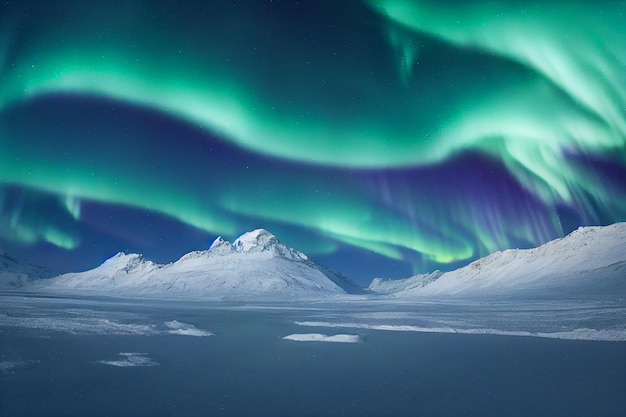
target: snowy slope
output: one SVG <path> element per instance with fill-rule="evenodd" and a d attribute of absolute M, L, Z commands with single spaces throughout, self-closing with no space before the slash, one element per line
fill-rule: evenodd
<path fill-rule="evenodd" d="M 0 253 L 0 289 L 14 289 L 21 288 L 26 285 L 30 284 L 32 280 L 51 276 L 51 271 L 46 268 L 34 265 L 5 253 Z"/>
<path fill-rule="evenodd" d="M 160 265 L 146 260 L 140 255 L 118 253 L 98 267 L 86 272 L 65 274 L 57 278 L 37 282 L 35 286 L 40 289 L 55 290 L 77 290 L 122 295 L 137 295 L 247 298 L 259 295 L 279 296 L 290 295 L 307 296 L 355 292 L 359 289 L 345 277 L 325 270 L 303 254 L 282 244 L 275 236 L 261 228 L 241 236 L 232 244 L 218 237 L 208 250 L 188 253 L 175 262 L 167 265 Z"/>
<path fill-rule="evenodd" d="M 383 294 L 392 294 L 398 297 L 408 297 L 443 295 L 451 296 L 502 295 L 581 295 L 626 295 L 626 223 L 617 223 L 606 227 L 588 227 L 580 228 L 564 238 L 555 240 L 533 249 L 523 250 L 508 250 L 492 254 L 454 271 L 443 273 L 438 272 L 428 275 L 420 275 L 403 280 L 389 281 L 375 279 L 369 287 L 371 291 Z"/>
<path fill-rule="evenodd" d="M 423 287 L 432 283 L 443 275 L 443 272 L 438 270 L 429 274 L 420 274 L 405 279 L 387 280 L 380 278 L 375 278 L 369 286 L 368 289 L 373 292 L 380 294 L 393 294 L 411 289 Z"/>

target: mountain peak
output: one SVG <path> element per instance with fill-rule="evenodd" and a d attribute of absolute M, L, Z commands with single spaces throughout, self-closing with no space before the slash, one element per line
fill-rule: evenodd
<path fill-rule="evenodd" d="M 224 243 L 227 242 L 221 237 L 223 236 L 218 236 L 212 243 L 209 248 L 209 250 L 213 249 L 215 247 L 220 246 Z"/>
<path fill-rule="evenodd" d="M 104 264 L 118 264 L 123 263 L 139 258 L 143 258 L 143 256 L 139 254 L 133 253 L 127 254 L 124 252 L 120 251 L 106 260 L 105 259 Z"/>
<path fill-rule="evenodd" d="M 123 252 L 118 252 L 118 253 L 106 260 L 101 266 L 105 271 L 109 271 L 109 273 L 114 273 L 118 271 L 122 271 L 129 272 L 143 266 L 144 267 L 149 265 L 151 266 L 155 265 L 150 261 L 145 260 L 143 256 L 135 253 L 127 254 Z"/>
<path fill-rule="evenodd" d="M 288 259 L 306 262 L 310 261 L 306 255 L 298 251 L 283 244 L 276 236 L 264 229 L 257 229 L 243 234 L 233 242 L 234 251 L 241 253 L 265 253 Z"/>
<path fill-rule="evenodd" d="M 233 247 L 231 243 L 225 240 L 220 236 L 218 236 L 209 247 L 209 252 L 212 254 L 218 254 L 223 255 L 231 253 L 234 251 Z"/>
<path fill-rule="evenodd" d="M 244 233 L 234 241 L 233 246 L 239 252 L 247 253 L 256 252 L 263 252 L 280 243 L 276 237 L 265 229 L 257 229 L 252 231 Z"/>

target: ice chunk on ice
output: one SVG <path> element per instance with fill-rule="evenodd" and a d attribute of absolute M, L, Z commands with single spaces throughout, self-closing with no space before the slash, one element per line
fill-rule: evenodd
<path fill-rule="evenodd" d="M 119 355 L 126 358 L 122 360 L 116 360 L 112 361 L 100 360 L 96 362 L 99 363 L 112 366 L 121 367 L 144 367 L 159 366 L 160 364 L 152 360 L 148 357 L 146 353 L 130 352 L 120 352 Z"/>
<path fill-rule="evenodd" d="M 172 320 L 164 323 L 167 328 L 170 329 L 168 332 L 170 334 L 200 337 L 211 336 L 215 334 L 205 330 L 199 329 L 195 326 L 191 324 L 180 322 L 176 320 Z"/>
<path fill-rule="evenodd" d="M 324 334 L 314 333 L 310 333 L 308 334 L 293 334 L 283 337 L 283 339 L 288 340 L 303 342 L 323 342 L 346 343 L 356 343 L 360 341 L 360 337 L 357 335 L 342 334 L 338 334 L 330 336 Z"/>

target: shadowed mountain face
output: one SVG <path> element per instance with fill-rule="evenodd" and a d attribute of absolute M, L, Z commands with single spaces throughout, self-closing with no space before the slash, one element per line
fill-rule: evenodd
<path fill-rule="evenodd" d="M 49 269 L 29 263 L 26 261 L 5 253 L 0 253 L 0 288 L 20 288 L 28 284 L 35 279 L 51 277 L 52 273 Z"/>

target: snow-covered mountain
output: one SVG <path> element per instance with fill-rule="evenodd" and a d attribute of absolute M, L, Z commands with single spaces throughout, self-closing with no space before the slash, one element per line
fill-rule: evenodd
<path fill-rule="evenodd" d="M 494 253 L 457 270 L 445 273 L 438 271 L 431 274 L 419 275 L 403 280 L 382 280 L 378 278 L 371 283 L 368 289 L 376 293 L 387 294 L 402 298 L 410 298 L 424 296 L 479 296 L 483 295 L 528 296 L 534 295 L 549 297 L 557 296 L 598 295 L 626 296 L 626 223 L 618 223 L 605 227 L 582 227 L 563 238 L 551 241 L 537 248 L 524 250 L 514 249 Z"/>
<path fill-rule="evenodd" d="M 302 253 L 286 246 L 270 233 L 262 229 L 243 234 L 231 244 L 219 236 L 207 250 L 188 253 L 175 262 L 165 265 L 156 264 L 137 254 L 118 253 L 96 268 L 85 272 L 64 274 L 56 278 L 30 281 L 50 274 L 43 269 L 21 262 L 7 255 L 0 254 L 0 287 L 28 285 L 29 288 L 53 291 L 77 291 L 110 295 L 137 296 L 247 299 L 256 297 L 286 299 L 293 296 L 312 298 L 328 294 L 361 293 L 361 289 L 345 277 L 317 264 Z M 604 227 L 582 227 L 563 238 L 555 240 L 533 249 L 499 251 L 452 272 L 438 271 L 401 280 L 387 280 L 375 279 L 368 288 L 369 292 L 407 300 L 419 297 L 488 297 L 495 296 L 516 297 L 605 296 L 626 297 L 626 222 Z"/>
<path fill-rule="evenodd" d="M 160 265 L 144 259 L 141 255 L 118 253 L 98 267 L 85 272 L 65 274 L 53 279 L 39 281 L 33 286 L 39 289 L 63 291 L 74 290 L 120 295 L 183 296 L 217 298 L 248 298 L 261 295 L 282 297 L 287 296 L 309 296 L 360 292 L 359 288 L 345 277 L 321 267 L 302 253 L 283 244 L 275 236 L 263 229 L 259 229 L 243 234 L 231 244 L 218 236 L 208 250 L 188 253 L 175 262 L 167 265 Z"/>
<path fill-rule="evenodd" d="M 0 288 L 9 289 L 17 289 L 29 284 L 36 279 L 50 277 L 52 274 L 50 270 L 46 268 L 32 264 L 26 261 L 17 258 L 5 253 L 0 253 Z"/>

